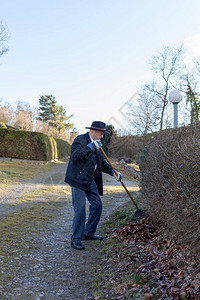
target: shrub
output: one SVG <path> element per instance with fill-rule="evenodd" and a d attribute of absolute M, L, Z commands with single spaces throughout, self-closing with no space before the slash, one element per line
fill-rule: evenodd
<path fill-rule="evenodd" d="M 70 144 L 65 141 L 64 141 L 60 139 L 55 138 L 55 141 L 57 145 L 57 154 L 58 158 L 64 158 L 70 155 L 71 149 L 71 148 Z"/>
<path fill-rule="evenodd" d="M 113 157 L 119 159 L 123 159 L 126 161 L 134 161 L 139 162 L 142 151 L 146 145 L 148 145 L 151 141 L 153 137 L 157 135 L 157 133 L 153 133 L 155 134 L 147 134 L 143 136 L 119 136 L 113 135 L 109 146 L 109 154 Z"/>
<path fill-rule="evenodd" d="M 106 131 L 101 139 L 102 147 L 106 154 L 108 155 L 108 147 L 110 143 L 114 130 L 114 129 L 113 125 L 107 125 L 106 127 Z"/>
<path fill-rule="evenodd" d="M 48 136 L 42 133 L 25 131 L 9 129 L 0 129 L 0 157 L 6 157 L 13 158 L 34 160 L 45 161 L 53 160 L 59 158 L 63 158 L 68 155 L 59 156 L 63 154 L 63 151 L 59 149 L 61 143 L 64 146 L 69 150 L 70 146 L 66 141 L 59 142 L 59 140 Z"/>
<path fill-rule="evenodd" d="M 199 253 L 200 243 L 199 239 L 200 233 L 200 173 L 199 169 L 200 163 L 200 125 L 193 127 L 187 127 L 167 130 L 159 134 L 148 146 L 144 152 L 141 171 L 141 191 L 145 205 L 151 216 L 165 224 L 168 231 L 181 242 L 190 246 L 192 251 Z"/>

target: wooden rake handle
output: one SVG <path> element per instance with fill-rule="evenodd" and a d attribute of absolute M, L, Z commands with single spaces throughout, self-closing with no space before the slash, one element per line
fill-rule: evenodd
<path fill-rule="evenodd" d="M 102 148 L 100 148 L 101 151 L 103 155 L 112 169 L 117 176 L 118 174 L 114 168 L 112 164 L 106 154 Z M 137 209 L 138 209 L 138 207 L 135 201 L 126 187 L 122 180 L 120 180 L 120 182 L 124 188 L 130 198 Z"/>

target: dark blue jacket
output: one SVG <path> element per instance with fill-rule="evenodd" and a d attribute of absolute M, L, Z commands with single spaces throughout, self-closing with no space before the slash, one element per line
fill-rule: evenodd
<path fill-rule="evenodd" d="M 76 137 L 72 145 L 71 150 L 71 154 L 68 165 L 66 173 L 65 182 L 69 184 L 70 186 L 75 187 L 87 191 L 93 179 L 95 180 L 98 190 L 100 195 L 103 195 L 103 187 L 102 172 L 112 175 L 112 169 L 109 165 L 104 159 L 102 154 L 100 150 L 92 151 L 87 145 L 91 142 L 90 137 L 88 131 L 86 134 L 80 135 Z M 96 169 L 94 172 L 95 166 L 97 165 Z"/>

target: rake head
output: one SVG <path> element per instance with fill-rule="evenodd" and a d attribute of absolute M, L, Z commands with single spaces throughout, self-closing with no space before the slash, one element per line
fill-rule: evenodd
<path fill-rule="evenodd" d="M 137 208 L 135 213 L 134 214 L 133 219 L 134 217 L 134 220 L 143 218 L 147 216 L 148 214 L 141 210 L 142 209 Z"/>

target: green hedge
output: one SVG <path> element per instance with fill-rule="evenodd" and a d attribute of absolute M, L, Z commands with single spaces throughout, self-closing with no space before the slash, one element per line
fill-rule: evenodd
<path fill-rule="evenodd" d="M 9 129 L 0 128 L 0 157 L 16 158 L 21 159 L 37 160 L 42 161 L 46 161 L 63 158 L 67 157 L 70 153 L 70 145 L 65 141 L 51 137 L 42 133 L 25 131 Z"/>
<path fill-rule="evenodd" d="M 69 156 L 71 152 L 71 145 L 65 141 L 60 139 L 54 138 L 56 139 L 54 139 L 57 145 L 57 154 L 58 158 L 63 158 Z"/>

